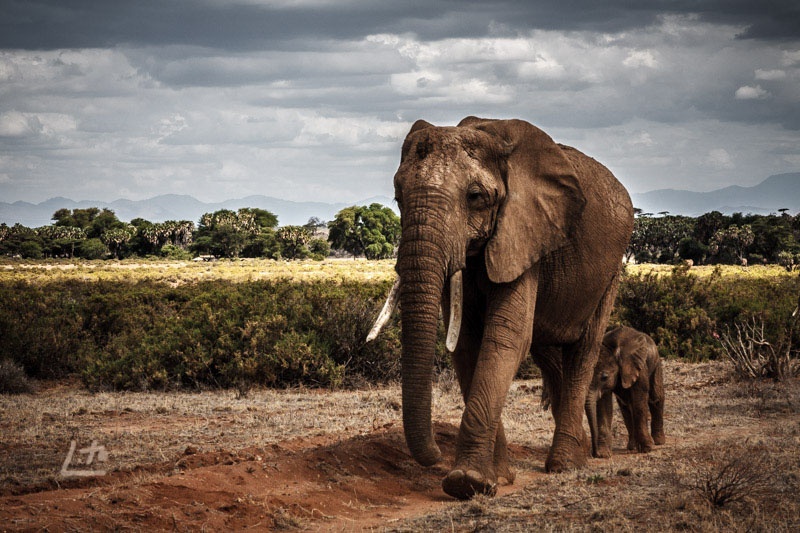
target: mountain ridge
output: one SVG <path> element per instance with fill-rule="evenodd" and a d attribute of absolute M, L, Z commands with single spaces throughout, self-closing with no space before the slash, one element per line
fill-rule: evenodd
<path fill-rule="evenodd" d="M 31 228 L 52 224 L 52 215 L 59 209 L 83 209 L 93 207 L 112 209 L 119 219 L 128 222 L 136 218 L 141 218 L 154 222 L 161 222 L 167 220 L 190 220 L 197 223 L 203 214 L 223 209 L 235 210 L 245 207 L 265 209 L 277 215 L 280 225 L 304 225 L 312 216 L 327 221 L 332 220 L 338 211 L 352 205 L 367 205 L 376 202 L 386 205 L 397 211 L 396 205 L 389 197 L 377 196 L 351 203 L 297 202 L 261 195 L 251 195 L 243 198 L 226 200 L 218 202 L 203 202 L 190 195 L 172 194 L 165 194 L 142 200 L 118 199 L 110 202 L 83 200 L 77 201 L 62 197 L 51 198 L 37 204 L 23 201 L 16 201 L 12 203 L 0 202 L 0 223 L 11 225 L 18 223 Z"/>
<path fill-rule="evenodd" d="M 631 195 L 634 206 L 646 212 L 655 213 L 666 211 L 676 215 L 697 216 L 715 210 L 727 214 L 738 212 L 764 215 L 777 212 L 784 207 L 794 213 L 800 211 L 800 172 L 771 175 L 757 185 L 746 187 L 734 185 L 706 192 L 700 192 L 671 189 L 660 189 Z"/>
<path fill-rule="evenodd" d="M 190 220 L 196 223 L 203 214 L 221 209 L 235 210 L 244 207 L 267 209 L 277 215 L 280 225 L 303 225 L 313 216 L 326 221 L 332 220 L 338 211 L 352 205 L 368 205 L 375 202 L 388 206 L 397 211 L 397 205 L 388 196 L 376 196 L 356 202 L 298 202 L 261 195 L 256 195 L 216 202 L 204 202 L 186 194 L 163 194 L 144 200 L 119 199 L 109 202 L 83 200 L 76 201 L 63 197 L 54 197 L 37 204 L 21 201 L 10 203 L 0 202 L 0 223 L 11 225 L 18 223 L 28 227 L 38 227 L 51 224 L 53 212 L 63 208 L 71 209 L 95 207 L 112 209 L 121 221 L 129 221 L 135 218 L 143 218 L 152 222 L 161 222 L 165 220 Z M 793 214 L 800 212 L 800 172 L 771 175 L 757 185 L 746 187 L 734 185 L 707 192 L 699 192 L 671 189 L 660 189 L 631 195 L 634 206 L 646 213 L 668 212 L 677 215 L 697 216 L 715 210 L 728 214 L 737 212 L 766 215 L 786 207 Z"/>

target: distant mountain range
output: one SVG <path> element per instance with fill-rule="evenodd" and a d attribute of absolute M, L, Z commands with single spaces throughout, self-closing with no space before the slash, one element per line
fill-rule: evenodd
<path fill-rule="evenodd" d="M 391 207 L 397 212 L 397 206 L 390 197 L 379 196 L 351 203 L 295 202 L 264 196 L 253 196 L 216 203 L 206 203 L 187 195 L 160 195 L 146 200 L 134 201 L 122 199 L 113 202 L 79 201 L 58 197 L 36 204 L 26 202 L 0 203 L 0 223 L 11 225 L 18 223 L 28 227 L 37 227 L 52 224 L 51 216 L 59 209 L 65 208 L 70 209 L 95 207 L 112 209 L 120 220 L 129 221 L 135 218 L 142 218 L 154 222 L 169 220 L 190 220 L 196 223 L 203 214 L 223 209 L 235 210 L 242 207 L 262 208 L 276 214 L 281 225 L 303 225 L 313 216 L 325 221 L 331 221 L 338 211 L 350 205 L 368 205 L 375 202 Z M 779 209 L 787 208 L 792 215 L 800 211 L 800 173 L 789 173 L 771 176 L 759 184 L 751 187 L 732 186 L 708 192 L 695 192 L 682 190 L 666 189 L 631 195 L 634 206 L 646 212 L 656 214 L 667 210 L 671 214 L 695 216 L 715 210 L 728 214 L 735 212 L 758 214 L 777 213 Z"/>
<path fill-rule="evenodd" d="M 125 221 L 142 218 L 152 222 L 161 222 L 167 220 L 190 220 L 197 223 L 202 215 L 222 209 L 235 210 L 244 207 L 265 209 L 277 215 L 280 225 L 303 225 L 313 216 L 325 221 L 333 220 L 337 212 L 346 207 L 353 205 L 367 205 L 377 202 L 397 210 L 396 204 L 388 197 L 379 196 L 351 203 L 294 202 L 266 196 L 249 196 L 244 198 L 215 203 L 206 203 L 187 195 L 170 195 L 157 196 L 146 200 L 135 201 L 122 199 L 111 202 L 89 201 L 76 201 L 58 196 L 37 204 L 19 201 L 12 203 L 0 203 L 0 223 L 11 225 L 18 223 L 28 227 L 38 227 L 52 224 L 52 216 L 59 209 L 82 209 L 92 207 L 112 209 L 119 219 Z"/>
<path fill-rule="evenodd" d="M 786 208 L 793 215 L 800 211 L 800 173 L 788 173 L 771 176 L 759 184 L 751 187 L 731 186 L 707 192 L 697 192 L 669 189 L 657 190 L 645 193 L 631 195 L 634 206 L 646 212 L 655 214 L 665 211 L 678 215 L 696 216 L 715 210 L 727 214 L 737 212 L 766 215 L 772 213 L 777 213 L 779 209 Z"/>

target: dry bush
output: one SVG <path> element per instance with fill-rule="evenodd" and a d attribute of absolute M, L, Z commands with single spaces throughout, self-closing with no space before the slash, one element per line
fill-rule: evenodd
<path fill-rule="evenodd" d="M 765 496 L 773 491 L 773 483 L 776 472 L 771 457 L 767 451 L 762 449 L 746 449 L 712 453 L 709 461 L 697 462 L 694 478 L 688 484 L 689 488 L 697 492 L 715 508 L 723 507 L 728 504 Z"/>
<path fill-rule="evenodd" d="M 22 366 L 15 362 L 9 359 L 2 359 L 0 362 L 0 393 L 5 394 L 20 394 L 33 392 L 33 388 Z"/>
<path fill-rule="evenodd" d="M 797 375 L 800 368 L 794 355 L 791 342 L 794 320 L 790 326 L 788 333 L 771 342 L 765 332 L 765 322 L 753 317 L 749 320 L 736 323 L 732 332 L 730 328 L 720 338 L 726 355 L 733 364 L 735 373 L 741 378 L 746 379 L 769 378 L 781 381 Z"/>

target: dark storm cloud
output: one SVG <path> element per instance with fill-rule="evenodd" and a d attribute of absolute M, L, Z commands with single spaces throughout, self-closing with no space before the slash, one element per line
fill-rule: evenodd
<path fill-rule="evenodd" d="M 648 1 L 644 2 L 575 0 L 571 2 L 514 0 L 495 2 L 467 2 L 425 0 L 408 2 L 365 2 L 295 3 L 273 6 L 249 2 L 170 0 L 89 0 L 65 2 L 61 0 L 9 0 L 0 4 L 0 48 L 45 50 L 49 49 L 106 47 L 118 45 L 189 45 L 232 50 L 248 50 L 279 47 L 280 42 L 291 42 L 295 47 L 304 39 L 349 39 L 376 33 L 413 33 L 422 39 L 481 36 L 499 28 L 511 32 L 523 32 L 535 29 L 617 32 L 652 24 L 662 14 L 694 14 L 706 21 L 743 26 L 742 38 L 765 39 L 796 38 L 800 33 L 800 4 L 795 0 Z"/>
<path fill-rule="evenodd" d="M 39 201 L 56 194 L 109 200 L 188 191 L 205 200 L 263 193 L 290 199 L 356 201 L 373 194 L 389 194 L 403 137 L 418 117 L 440 125 L 453 124 L 468 114 L 524 118 L 608 164 L 635 193 L 662 187 L 666 183 L 692 189 L 755 183 L 770 174 L 797 171 L 800 125 L 800 2 L 737 0 L 511 0 L 495 1 L 413 0 L 0 0 L 0 198 Z"/>

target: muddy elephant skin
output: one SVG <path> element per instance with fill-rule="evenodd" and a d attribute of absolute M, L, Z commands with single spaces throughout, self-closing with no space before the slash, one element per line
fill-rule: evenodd
<path fill-rule="evenodd" d="M 620 263 L 632 231 L 633 211 L 628 193 L 605 167 L 576 149 L 557 144 L 539 129 L 522 120 L 493 120 L 468 117 L 454 127 L 437 127 L 419 120 L 405 138 L 394 184 L 403 225 L 397 263 L 401 314 L 403 422 L 406 440 L 413 457 L 423 465 L 432 465 L 442 458 L 431 429 L 431 401 L 433 362 L 440 307 L 448 323 L 452 314 L 461 318 L 460 334 L 448 334 L 448 341 L 465 404 L 453 466 L 443 482 L 443 490 L 456 498 L 468 498 L 477 493 L 493 494 L 498 481 L 512 482 L 501 415 L 509 387 L 522 359 L 531 352 L 551 390 L 555 430 L 545 467 L 550 472 L 583 466 L 587 458 L 582 420 L 586 395 L 615 295 Z"/>

